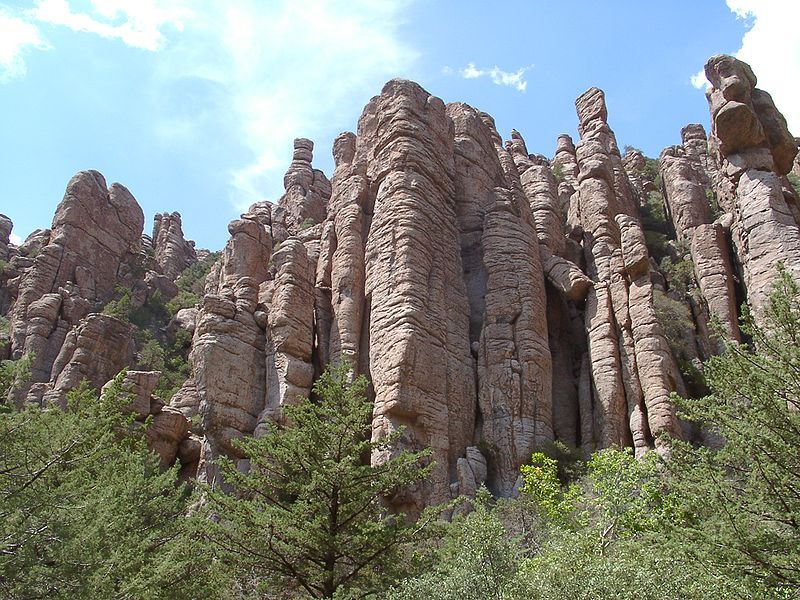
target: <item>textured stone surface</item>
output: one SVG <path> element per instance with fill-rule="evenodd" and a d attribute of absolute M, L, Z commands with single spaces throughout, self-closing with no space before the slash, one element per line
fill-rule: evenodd
<path fill-rule="evenodd" d="M 174 281 L 184 269 L 197 261 L 193 242 L 187 241 L 184 237 L 182 226 L 181 215 L 176 212 L 171 213 L 155 214 L 154 221 L 152 239 L 155 260 L 161 273 Z"/>
<path fill-rule="evenodd" d="M 436 465 L 430 478 L 411 496 L 394 500 L 414 511 L 420 502 L 445 500 L 450 494 L 450 483 L 455 464 L 472 440 L 471 416 L 475 405 L 473 370 L 468 338 L 468 311 L 455 218 L 453 127 L 442 102 L 412 82 L 392 79 L 366 107 L 358 124 L 357 160 L 364 160 L 371 190 L 372 220 L 366 241 L 365 258 L 365 292 L 369 308 L 369 362 L 375 393 L 373 437 L 378 438 L 404 426 L 404 445 L 414 448 L 431 447 Z M 372 461 L 383 460 L 379 452 Z"/>
<path fill-rule="evenodd" d="M 789 172 L 798 150 L 786 127 L 786 121 L 777 110 L 769 95 L 755 87 L 757 80 L 749 65 L 730 56 L 716 55 L 707 62 L 705 70 L 712 87 L 707 93 L 712 120 L 712 133 L 710 144 L 718 162 L 717 194 L 727 198 L 733 213 L 731 229 L 735 248 L 742 267 L 744 283 L 749 301 L 759 318 L 775 274 L 775 266 L 780 262 L 800 278 L 800 231 L 783 191 L 779 175 Z"/>
<path fill-rule="evenodd" d="M 313 141 L 300 138 L 294 140 L 294 150 L 292 162 L 284 177 L 285 193 L 278 202 L 279 210 L 273 212 L 273 222 L 281 222 L 285 225 L 287 235 L 296 234 L 302 229 L 321 222 L 325 219 L 327 204 L 331 194 L 331 184 L 322 171 L 313 168 L 311 164 L 313 153 Z M 283 241 L 287 236 L 273 232 L 276 241 Z"/>
<path fill-rule="evenodd" d="M 603 92 L 592 87 L 577 99 L 576 106 L 580 123 L 581 140 L 576 149 L 579 171 L 576 210 L 569 211 L 582 232 L 588 273 L 595 283 L 587 298 L 585 317 L 588 346 L 588 361 L 582 364 L 579 385 L 579 408 L 584 412 L 591 405 L 594 416 L 590 425 L 585 414 L 580 415 L 582 446 L 587 447 L 607 447 L 611 445 L 634 445 L 637 455 L 646 451 L 661 433 L 680 435 L 675 410 L 668 398 L 669 393 L 679 388 L 679 375 L 662 331 L 655 317 L 650 279 L 650 258 L 638 217 L 636 189 L 629 180 L 613 134 L 606 121 L 607 113 Z M 635 169 L 635 157 L 628 157 L 628 169 Z M 585 383 L 587 369 L 591 376 L 591 389 Z M 648 335 L 659 341 L 650 343 L 644 340 Z M 593 440 L 584 439 L 590 430 Z"/>
<path fill-rule="evenodd" d="M 138 259 L 143 223 L 143 213 L 130 192 L 118 183 L 107 189 L 104 177 L 95 171 L 82 171 L 70 180 L 64 198 L 58 207 L 50 230 L 28 238 L 25 251 L 35 255 L 20 277 L 16 303 L 10 315 L 11 326 L 11 352 L 14 359 L 30 353 L 33 357 L 31 383 L 11 392 L 16 403 L 23 401 L 31 386 L 37 390 L 34 396 L 39 396 L 46 384 L 52 387 L 64 363 L 56 370 L 53 365 L 69 333 L 74 338 L 76 334 L 73 330 L 90 311 L 99 309 L 112 295 L 117 285 L 133 286 L 136 280 L 134 267 Z M 96 335 L 99 340 L 103 333 L 95 328 L 98 321 L 94 319 L 89 325 L 82 325 L 85 335 Z M 53 397 L 59 399 L 68 388 L 59 384 L 56 391 L 51 390 Z M 97 386 L 101 385 L 115 373 L 92 381 Z"/>
<path fill-rule="evenodd" d="M 229 224 L 230 242 L 206 279 L 203 302 L 154 327 L 152 334 L 172 344 L 181 330 L 192 334 L 191 375 L 166 405 L 153 395 L 158 372 L 128 371 L 132 412 L 152 422 L 145 435 L 165 467 L 179 460 L 182 475 L 222 486 L 214 461 L 225 455 L 246 470 L 250 463 L 234 443 L 243 436 L 267 434 L 267 424 L 283 421 L 282 407 L 309 394 L 314 380 L 328 364 L 343 364 L 369 379 L 373 439 L 403 428 L 399 443 L 370 457 L 377 464 L 401 449 L 431 448 L 436 465 L 430 479 L 400 490 L 387 500 L 396 508 L 415 515 L 427 504 L 474 493 L 482 483 L 502 497 L 516 494 L 520 467 L 534 450 L 556 439 L 588 452 L 613 445 L 633 446 L 637 456 L 660 446 L 659 435 L 683 435 L 669 393 L 685 389 L 657 315 L 654 293 L 677 295 L 649 252 L 638 213 L 646 195 L 655 191 L 645 156 L 633 149 L 620 156 L 602 90 L 591 88 L 576 100 L 580 142 L 560 135 L 553 161 L 531 152 L 516 129 L 504 144 L 490 116 L 460 102 L 447 105 L 412 82 L 392 79 L 365 107 L 356 134 L 344 132 L 333 143 L 334 170 L 331 180 L 312 166 L 312 141 L 297 139 L 279 203 L 258 202 Z M 10 225 L 0 218 L 0 260 L 8 257 L 10 272 L 0 283 L 0 299 L 20 297 L 11 315 L 11 352 L 35 354 L 31 384 L 11 391 L 14 402 L 62 402 L 67 391 L 84 377 L 97 387 L 133 361 L 130 325 L 96 312 L 112 297 L 114 286 L 128 286 L 134 306 L 176 293 L 174 278 L 200 254 L 185 240 L 178 213 L 157 214 L 152 238 L 141 236 L 142 212 L 121 185 L 107 190 L 99 173 L 85 172 L 73 179 L 51 229 L 38 231 L 17 249 L 7 243 Z M 756 308 L 763 299 L 778 259 L 800 269 L 800 202 L 781 176 L 794 158 L 782 119 L 747 67 L 718 56 L 710 62 L 712 134 L 708 141 L 701 125 L 687 125 L 681 132 L 682 144 L 666 148 L 659 159 L 668 212 L 677 239 L 665 246 L 669 256 L 683 260 L 690 250 L 698 293 L 684 295 L 697 331 L 688 359 L 694 362 L 718 351 L 709 337 L 709 318 L 716 315 L 731 335 L 737 337 L 736 297 L 743 292 Z M 713 224 L 709 201 L 713 194 L 723 212 Z"/>
<path fill-rule="evenodd" d="M 702 295 L 708 306 L 710 314 L 717 317 L 730 338 L 739 340 L 739 333 L 734 280 L 729 248 L 724 230 L 719 223 L 698 225 L 694 230 L 691 239 L 691 251 L 695 273 Z"/>
<path fill-rule="evenodd" d="M 68 334 L 60 351 L 53 364 L 51 378 L 42 400 L 44 404 L 54 404 L 66 409 L 66 393 L 85 380 L 98 389 L 127 365 L 132 363 L 134 356 L 134 349 L 131 325 L 108 315 L 91 314 Z"/>
<path fill-rule="evenodd" d="M 7 261 L 9 258 L 9 239 L 13 226 L 13 222 L 6 215 L 0 214 L 0 260 Z"/>
<path fill-rule="evenodd" d="M 277 271 L 274 281 L 274 291 L 269 308 L 268 334 L 266 357 L 267 373 L 267 391 L 265 411 L 260 420 L 280 418 L 280 409 L 283 405 L 296 403 L 299 398 L 308 397 L 314 376 L 312 353 L 314 337 L 314 266 L 309 259 L 305 246 L 299 240 L 289 238 L 271 258 Z"/>

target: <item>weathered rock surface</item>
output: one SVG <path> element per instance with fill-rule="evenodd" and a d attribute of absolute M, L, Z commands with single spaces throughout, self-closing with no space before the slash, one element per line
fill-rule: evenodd
<path fill-rule="evenodd" d="M 130 192 L 118 183 L 107 188 L 103 176 L 94 171 L 83 171 L 73 177 L 56 212 L 51 230 L 40 236 L 30 236 L 23 247 L 44 242 L 19 280 L 17 299 L 11 314 L 11 352 L 14 359 L 29 354 L 33 355 L 31 382 L 10 393 L 17 404 L 23 401 L 31 386 L 37 390 L 29 400 L 39 401 L 44 387 L 50 387 L 49 396 L 60 400 L 84 368 L 92 369 L 92 365 L 81 366 L 82 353 L 78 351 L 78 364 L 61 373 L 67 366 L 65 361 L 54 367 L 55 360 L 67 361 L 72 352 L 85 343 L 103 359 L 102 327 L 110 326 L 110 338 L 123 333 L 112 322 L 97 315 L 81 325 L 82 338 L 76 347 L 66 354 L 62 347 L 67 339 L 75 345 L 77 332 L 72 330 L 93 310 L 97 310 L 111 298 L 117 285 L 134 284 L 143 223 L 143 213 Z M 119 338 L 120 348 L 109 348 L 108 365 L 114 365 L 127 345 Z M 103 366 L 89 378 L 98 387 L 116 373 L 105 374 Z M 63 374 L 64 384 L 56 381 Z"/>
<path fill-rule="evenodd" d="M 272 234 L 275 242 L 281 242 L 289 236 L 293 235 L 324 220 L 328 201 L 331 195 L 331 184 L 322 171 L 313 168 L 311 163 L 313 155 L 313 141 L 302 138 L 294 139 L 294 152 L 292 162 L 284 178 L 285 192 L 272 212 L 273 229 Z"/>
<path fill-rule="evenodd" d="M 75 328 L 68 333 L 59 353 L 54 362 L 50 381 L 47 385 L 41 401 L 45 404 L 54 404 L 66 409 L 66 393 L 85 380 L 98 389 L 126 366 L 132 363 L 134 358 L 134 350 L 131 325 L 113 317 L 96 313 L 90 315 Z"/>
<path fill-rule="evenodd" d="M 152 328 L 160 341 L 191 337 L 191 375 L 166 405 L 154 393 L 158 371 L 128 370 L 125 380 L 138 421 L 151 420 L 145 436 L 165 467 L 179 460 L 182 474 L 222 486 L 215 462 L 222 455 L 250 468 L 235 440 L 269 433 L 271 423 L 283 423 L 283 406 L 310 396 L 314 381 L 330 363 L 369 378 L 373 440 L 402 429 L 398 443 L 370 457 L 376 465 L 398 450 L 431 448 L 435 467 L 428 480 L 396 492 L 389 502 L 413 515 L 429 504 L 475 493 L 482 483 L 501 497 L 515 494 L 520 468 L 535 450 L 556 439 L 589 452 L 614 445 L 633 446 L 637 455 L 661 447 L 660 435 L 683 436 L 670 393 L 686 391 L 658 314 L 656 300 L 674 293 L 651 253 L 638 213 L 655 189 L 650 162 L 636 149 L 620 155 L 602 90 L 591 88 L 576 100 L 580 142 L 560 135 L 554 160 L 530 153 L 519 131 L 504 144 L 491 117 L 463 103 L 445 103 L 410 81 L 392 80 L 366 105 L 355 133 L 342 133 L 333 144 L 335 169 L 330 180 L 312 165 L 313 142 L 297 138 L 279 203 L 258 202 L 229 224 L 230 240 L 206 279 L 203 302 Z M 72 179 L 50 230 L 39 231 L 18 248 L 7 243 L 11 225 L 0 217 L 0 257 L 11 269 L 0 282 L 0 308 L 17 298 L 11 317 L 10 354 L 34 354 L 31 384 L 12 390 L 13 402 L 64 402 L 66 392 L 85 378 L 98 387 L 135 361 L 131 325 L 98 311 L 113 297 L 115 286 L 127 286 L 134 308 L 177 294 L 176 277 L 200 255 L 184 237 L 178 213 L 156 215 L 152 238 L 141 235 L 143 216 L 133 197 L 117 183 L 108 190 L 100 174 L 85 171 Z M 716 316 L 731 336 L 737 338 L 737 295 L 760 307 L 779 259 L 800 275 L 800 201 L 783 178 L 795 159 L 796 144 L 767 94 L 758 90 L 752 70 L 729 57 L 713 57 L 708 66 L 712 120 L 710 141 L 699 124 L 682 129 L 682 144 L 665 149 L 659 158 L 669 225 L 660 228 L 673 239 L 652 254 L 693 259 L 697 294 L 683 294 L 696 330 L 694 361 L 717 352 L 709 337 L 709 318 Z"/>
<path fill-rule="evenodd" d="M 157 214 L 154 218 L 153 232 L 152 237 L 154 257 L 161 273 L 174 281 L 184 269 L 198 260 L 193 243 L 186 240 L 183 234 L 181 216 L 178 212 Z"/>
<path fill-rule="evenodd" d="M 753 306 L 758 320 L 775 275 L 776 266 L 780 261 L 796 276 L 800 276 L 800 231 L 784 194 L 780 177 L 790 170 L 798 148 L 787 129 L 786 122 L 767 93 L 756 88 L 757 80 L 749 65 L 730 56 L 718 55 L 710 58 L 705 67 L 706 76 L 713 86 L 707 93 L 712 119 L 712 131 L 710 145 L 719 166 L 717 189 L 720 196 L 732 196 L 733 221 L 732 231 L 749 303 Z"/>
<path fill-rule="evenodd" d="M 592 404 L 594 408 L 593 442 L 596 447 L 633 444 L 638 454 L 644 452 L 661 433 L 676 435 L 680 433 L 675 409 L 668 400 L 668 394 L 676 389 L 677 368 L 655 317 L 649 273 L 649 256 L 638 220 L 635 191 L 628 180 L 613 133 L 606 122 L 607 112 L 603 91 L 592 87 L 576 100 L 581 138 L 576 150 L 579 169 L 577 218 L 581 227 L 589 274 L 596 283 L 587 300 L 586 321 L 589 366 L 592 382 Z M 646 342 L 644 332 L 658 340 L 652 343 Z"/>

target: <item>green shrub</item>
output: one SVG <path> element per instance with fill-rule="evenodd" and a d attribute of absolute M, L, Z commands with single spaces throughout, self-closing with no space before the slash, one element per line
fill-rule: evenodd
<path fill-rule="evenodd" d="M 668 222 L 663 195 L 659 191 L 654 191 L 649 193 L 642 204 L 640 212 L 641 220 L 643 229 L 658 232 L 664 234 L 670 233 L 670 226 Z"/>
<path fill-rule="evenodd" d="M 653 289 L 653 303 L 656 316 L 674 356 L 684 358 L 693 354 L 690 344 L 694 338 L 694 323 L 690 310 L 684 302 L 677 301 L 658 289 Z"/>
<path fill-rule="evenodd" d="M 220 251 L 209 254 L 204 260 L 196 262 L 183 271 L 176 281 L 177 286 L 179 291 L 177 296 L 171 300 L 166 305 L 166 309 L 170 315 L 175 315 L 180 309 L 192 307 L 202 302 L 202 298 L 204 294 L 205 280 L 212 267 L 221 255 Z"/>
<path fill-rule="evenodd" d="M 126 322 L 131 322 L 131 315 L 133 310 L 131 298 L 131 289 L 119 285 L 115 287 L 114 298 L 106 304 L 101 313 L 107 315 L 117 318 Z"/>
<path fill-rule="evenodd" d="M 800 177 L 793 173 L 788 173 L 787 177 L 794 190 L 796 195 L 800 198 Z"/>
<path fill-rule="evenodd" d="M 563 167 L 559 162 L 553 162 L 551 168 L 552 173 L 555 180 L 557 184 L 562 183 L 565 179 L 565 175 Z"/>

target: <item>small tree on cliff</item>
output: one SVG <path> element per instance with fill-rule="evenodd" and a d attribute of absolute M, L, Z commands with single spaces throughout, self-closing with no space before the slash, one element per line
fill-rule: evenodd
<path fill-rule="evenodd" d="M 237 443 L 250 461 L 250 470 L 242 474 L 233 462 L 222 458 L 220 465 L 222 476 L 236 490 L 231 495 L 217 489 L 209 490 L 207 535 L 239 573 L 239 580 L 255 582 L 258 591 L 302 590 L 312 598 L 359 597 L 385 589 L 403 573 L 403 551 L 410 542 L 418 541 L 435 517 L 435 510 L 429 511 L 414 523 L 386 509 L 384 499 L 400 488 L 417 482 L 430 473 L 429 452 L 399 452 L 379 466 L 368 463 L 371 452 L 397 442 L 399 432 L 376 442 L 370 441 L 372 405 L 365 397 L 367 382 L 362 376 L 348 384 L 348 370 L 341 368 L 325 371 L 314 387 L 318 403 L 306 399 L 284 408 L 286 426 L 273 425 L 264 437 L 243 439 Z"/>

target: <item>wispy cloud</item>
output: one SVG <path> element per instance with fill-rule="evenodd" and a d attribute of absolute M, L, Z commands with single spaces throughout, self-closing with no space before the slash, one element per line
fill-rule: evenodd
<path fill-rule="evenodd" d="M 470 63 L 458 73 L 465 79 L 474 79 L 484 77 L 490 78 L 493 83 L 497 85 L 508 86 L 513 88 L 520 92 L 525 92 L 527 87 L 527 82 L 524 78 L 525 72 L 531 69 L 533 65 L 522 67 L 514 72 L 510 72 L 502 70 L 496 65 L 488 69 L 481 69 L 476 67 L 474 63 Z"/>
<path fill-rule="evenodd" d="M 36 21 L 53 25 L 64 26 L 76 32 L 92 33 L 108 39 L 118 39 L 129 46 L 155 52 L 164 46 L 166 38 L 162 30 L 171 26 L 178 31 L 182 31 L 184 22 L 192 13 L 188 7 L 176 2 L 158 2 L 154 0 L 91 0 L 91 10 L 73 11 L 69 0 L 38 0 L 31 14 Z"/>
<path fill-rule="evenodd" d="M 9 239 L 11 243 L 17 246 L 21 245 L 23 241 L 21 237 L 16 234 L 12 232 L 13 233 L 10 233 Z"/>
<path fill-rule="evenodd" d="M 400 41 L 399 31 L 409 0 L 322 0 L 266 2 L 218 2 L 186 22 L 186 31 L 165 54 L 161 74 L 165 85 L 179 77 L 210 83 L 222 90 L 223 98 L 218 117 L 225 120 L 249 150 L 252 158 L 230 173 L 235 205 L 241 208 L 257 200 L 276 199 L 282 192 L 283 173 L 291 159 L 292 140 L 296 137 L 309 137 L 327 143 L 345 126 L 354 125 L 363 104 L 388 78 L 407 74 L 418 53 Z"/>
<path fill-rule="evenodd" d="M 699 71 L 690 77 L 690 81 L 693 87 L 700 89 L 705 89 L 710 85 L 706 78 L 704 69 L 700 69 Z"/>
<path fill-rule="evenodd" d="M 11 79 L 26 74 L 24 55 L 29 49 L 48 49 L 48 45 L 45 41 L 36 25 L 0 7 L 0 82 L 6 82 Z"/>
<path fill-rule="evenodd" d="M 231 201 L 239 209 L 261 199 L 276 199 L 282 192 L 283 173 L 291 160 L 292 139 L 301 136 L 328 142 L 344 127 L 354 125 L 363 104 L 389 77 L 406 75 L 419 55 L 400 39 L 400 31 L 411 0 L 270 0 L 206 1 L 201 4 L 188 0 L 35 0 L 28 9 L 11 15 L 0 12 L 0 78 L 24 73 L 23 52 L 30 47 L 46 47 L 41 32 L 53 27 L 63 27 L 82 35 L 91 34 L 153 53 L 149 94 L 156 108 L 151 121 L 156 139 L 179 150 L 208 138 L 208 129 L 221 130 L 238 145 L 238 165 L 228 173 Z M 201 91 L 187 102 L 181 94 L 186 87 Z"/>

